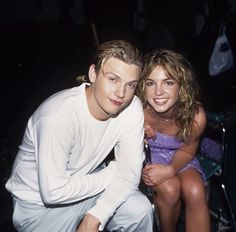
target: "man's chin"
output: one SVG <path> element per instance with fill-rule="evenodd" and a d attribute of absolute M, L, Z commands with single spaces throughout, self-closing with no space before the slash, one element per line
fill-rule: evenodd
<path fill-rule="evenodd" d="M 118 110 L 114 110 L 113 112 L 110 112 L 110 115 L 114 118 L 118 116 L 126 107 L 126 106 L 123 107 Z"/>

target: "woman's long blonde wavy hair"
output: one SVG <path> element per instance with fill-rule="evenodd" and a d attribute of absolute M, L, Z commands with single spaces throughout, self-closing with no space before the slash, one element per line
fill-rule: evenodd
<path fill-rule="evenodd" d="M 180 87 L 179 94 L 174 113 L 176 123 L 179 128 L 179 131 L 177 135 L 178 138 L 186 142 L 191 134 L 191 130 L 194 122 L 194 118 L 195 114 L 198 110 L 200 104 L 199 97 L 199 87 L 197 82 L 196 75 L 192 66 L 188 60 L 184 56 L 177 52 L 171 50 L 163 49 L 157 49 L 147 54 L 144 58 L 144 66 L 142 74 L 141 82 L 137 91 L 137 95 L 139 96 L 143 103 L 144 109 L 148 103 L 145 94 L 145 82 L 147 77 L 149 76 L 156 66 L 162 67 L 168 77 L 172 78 L 178 82 Z"/>

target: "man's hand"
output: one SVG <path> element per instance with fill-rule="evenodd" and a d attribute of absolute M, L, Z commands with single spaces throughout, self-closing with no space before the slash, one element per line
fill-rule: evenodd
<path fill-rule="evenodd" d="M 145 121 L 144 124 L 144 128 L 145 136 L 146 138 L 150 138 L 155 139 L 156 137 L 156 131 L 151 127 L 149 123 Z"/>
<path fill-rule="evenodd" d="M 99 229 L 100 222 L 97 218 L 90 214 L 87 214 L 82 221 L 79 226 L 77 230 L 77 232 L 98 232 L 98 227 Z"/>

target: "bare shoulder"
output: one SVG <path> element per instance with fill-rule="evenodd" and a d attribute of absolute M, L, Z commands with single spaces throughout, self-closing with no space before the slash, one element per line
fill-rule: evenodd
<path fill-rule="evenodd" d="M 198 129 L 201 134 L 202 132 L 205 128 L 207 120 L 206 114 L 204 108 L 201 106 L 199 106 L 198 110 L 195 115 L 195 124 L 197 131 Z"/>

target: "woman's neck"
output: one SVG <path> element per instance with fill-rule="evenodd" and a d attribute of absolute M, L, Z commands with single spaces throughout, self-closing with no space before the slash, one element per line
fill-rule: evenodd
<path fill-rule="evenodd" d="M 156 112 L 149 104 L 146 108 L 149 113 L 152 117 L 155 117 L 155 119 L 161 121 L 166 122 L 173 121 L 174 119 L 173 110 L 170 110 L 166 112 Z"/>

